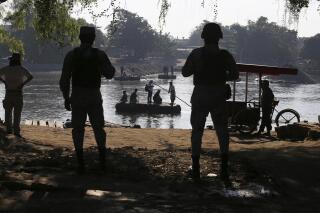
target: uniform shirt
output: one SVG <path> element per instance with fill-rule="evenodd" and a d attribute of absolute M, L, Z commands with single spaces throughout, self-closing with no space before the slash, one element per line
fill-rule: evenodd
<path fill-rule="evenodd" d="M 69 98 L 70 88 L 70 81 L 72 78 L 72 88 L 93 89 L 99 89 L 101 85 L 101 76 L 103 76 L 110 80 L 114 76 L 115 70 L 105 52 L 100 50 L 96 48 L 92 48 L 91 46 L 81 45 L 68 53 L 65 57 L 61 76 L 60 81 L 60 88 L 62 92 L 65 99 Z"/>
<path fill-rule="evenodd" d="M 30 78 L 32 78 L 32 76 L 29 71 L 25 68 L 19 65 L 15 65 L 17 66 L 7 66 L 0 69 L 0 81 L 4 82 L 5 84 L 6 90 L 21 90 L 25 82 Z"/>
<path fill-rule="evenodd" d="M 198 48 L 193 50 L 188 57 L 185 64 L 182 69 L 182 74 L 185 78 L 194 74 L 193 81 L 195 86 L 206 86 L 221 85 L 226 83 L 226 81 L 234 80 L 238 79 L 239 75 L 236 67 L 236 63 L 233 57 L 227 50 L 223 50 L 216 47 L 205 46 L 205 47 Z"/>

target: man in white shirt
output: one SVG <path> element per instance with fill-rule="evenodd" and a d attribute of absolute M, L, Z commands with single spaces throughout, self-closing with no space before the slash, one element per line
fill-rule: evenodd
<path fill-rule="evenodd" d="M 9 66 L 6 66 L 0 69 L 0 80 L 5 84 L 6 92 L 5 97 L 3 101 L 3 106 L 5 110 L 5 124 L 7 128 L 7 133 L 10 134 L 12 133 L 12 122 L 13 124 L 13 131 L 15 136 L 21 137 L 20 132 L 20 125 L 21 115 L 23 104 L 23 94 L 22 90 L 25 84 L 32 80 L 33 77 L 28 70 L 21 66 L 21 57 L 19 53 L 13 53 L 9 60 Z M 13 114 L 13 123 L 12 120 L 12 112 Z"/>

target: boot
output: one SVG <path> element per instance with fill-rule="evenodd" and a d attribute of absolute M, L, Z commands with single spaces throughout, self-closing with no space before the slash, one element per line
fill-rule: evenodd
<path fill-rule="evenodd" d="M 79 174 L 83 174 L 85 171 L 84 163 L 83 154 L 83 149 L 78 149 L 80 150 L 76 150 L 76 154 L 78 163 L 77 172 Z"/>
<path fill-rule="evenodd" d="M 221 159 L 220 172 L 220 176 L 222 180 L 227 180 L 229 179 L 228 166 L 228 161 L 229 159 L 228 154 L 224 153 L 225 154 L 221 154 Z"/>
<path fill-rule="evenodd" d="M 99 161 L 101 170 L 104 171 L 106 170 L 106 165 L 105 161 L 106 153 L 106 148 L 104 147 L 102 148 L 98 148 L 99 150 Z"/>
<path fill-rule="evenodd" d="M 200 164 L 199 162 L 200 156 L 192 156 L 192 179 L 195 181 L 199 181 L 200 179 Z"/>

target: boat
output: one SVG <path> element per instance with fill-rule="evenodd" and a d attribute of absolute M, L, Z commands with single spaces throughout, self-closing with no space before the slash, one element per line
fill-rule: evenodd
<path fill-rule="evenodd" d="M 113 78 L 115 79 L 113 80 L 122 81 L 139 81 L 140 80 L 140 76 L 118 76 Z"/>
<path fill-rule="evenodd" d="M 169 75 L 163 74 L 159 74 L 158 77 L 160 79 L 176 79 L 176 75 Z"/>
<path fill-rule="evenodd" d="M 135 104 L 127 103 L 117 103 L 115 106 L 117 112 L 120 113 L 140 113 L 159 114 L 180 114 L 181 112 L 181 106 L 176 104 L 172 105 L 169 103 L 163 103 L 159 105 L 157 104 L 149 104 L 139 103 Z"/>

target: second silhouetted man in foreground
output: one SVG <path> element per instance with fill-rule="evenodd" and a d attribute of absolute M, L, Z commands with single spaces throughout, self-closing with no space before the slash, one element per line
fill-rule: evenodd
<path fill-rule="evenodd" d="M 60 81 L 60 88 L 63 94 L 65 101 L 65 108 L 68 110 L 72 110 L 72 132 L 73 140 L 78 161 L 78 170 L 80 173 L 84 171 L 83 148 L 84 132 L 85 123 L 88 115 L 94 132 L 99 151 L 99 157 L 101 168 L 105 170 L 106 136 L 104 128 L 104 116 L 102 102 L 102 98 L 100 90 L 102 76 L 108 79 L 110 79 L 114 76 L 115 70 L 105 52 L 92 47 L 95 39 L 95 27 L 81 27 L 79 36 L 81 43 L 80 47 L 75 48 L 67 54 L 64 61 L 62 73 Z M 72 78 L 72 94 L 70 97 L 70 82 Z"/>
<path fill-rule="evenodd" d="M 219 25 L 214 23 L 207 23 L 204 27 L 201 37 L 204 41 L 204 47 L 194 49 L 188 57 L 182 71 L 183 76 L 186 77 L 193 75 L 194 90 L 191 98 L 192 108 L 191 116 L 192 134 L 191 138 L 192 146 L 192 175 L 194 180 L 198 180 L 200 177 L 200 166 L 199 161 L 201 150 L 202 138 L 206 120 L 206 118 L 210 112 L 219 141 L 221 156 L 221 163 L 220 174 L 222 178 L 228 178 L 228 163 L 229 141 L 229 136 L 227 124 L 227 115 L 226 106 L 227 92 L 226 81 L 237 79 L 239 75 L 234 58 L 227 50 L 220 49 L 218 44 L 219 40 L 223 38 L 223 34 Z"/>

